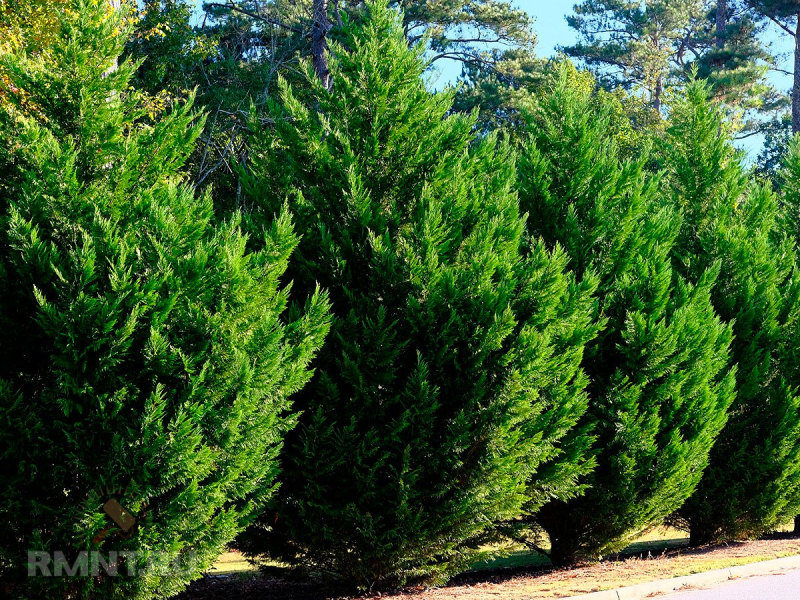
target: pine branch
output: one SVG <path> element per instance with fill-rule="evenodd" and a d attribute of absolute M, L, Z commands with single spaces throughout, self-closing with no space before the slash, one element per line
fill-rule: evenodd
<path fill-rule="evenodd" d="M 308 37 L 310 34 L 299 28 L 285 23 L 277 19 L 249 11 L 238 6 L 232 3 L 224 3 L 210 2 L 205 4 L 204 6 L 222 8 L 227 9 L 250 17 L 265 23 L 276 26 L 295 33 Z"/>

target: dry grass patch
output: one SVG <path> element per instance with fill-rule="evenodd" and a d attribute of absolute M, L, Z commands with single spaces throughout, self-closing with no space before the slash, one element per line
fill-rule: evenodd
<path fill-rule="evenodd" d="M 479 579 L 479 573 L 473 573 L 460 577 L 452 586 L 426 591 L 408 591 L 388 596 L 392 598 L 412 597 L 421 600 L 461 598 L 490 598 L 514 600 L 531 600 L 560 598 L 623 587 L 651 581 L 670 578 L 800 554 L 800 539 L 774 539 L 733 544 L 722 547 L 704 548 L 691 550 L 687 548 L 669 549 L 657 554 L 650 550 L 648 554 L 608 561 L 580 568 L 555 570 L 543 568 L 526 573 L 512 568 L 509 573 L 487 570 L 483 579 Z"/>

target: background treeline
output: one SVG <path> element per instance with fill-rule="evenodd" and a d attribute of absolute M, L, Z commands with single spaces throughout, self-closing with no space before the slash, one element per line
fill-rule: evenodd
<path fill-rule="evenodd" d="M 200 23 L 182 1 L 146 2 L 142 12 L 102 0 L 0 3 L 0 420 L 0 575 L 5 594 L 23 597 L 155 598 L 172 596 L 207 569 L 228 545 L 309 572 L 342 578 L 362 588 L 442 581 L 506 547 L 523 545 L 563 566 L 600 559 L 662 522 L 687 530 L 694 545 L 759 537 L 800 514 L 800 140 L 775 146 L 767 164 L 749 166 L 733 145 L 737 135 L 771 126 L 764 114 L 790 102 L 764 83 L 771 60 L 759 33 L 765 18 L 791 29 L 794 3 L 594 2 L 578 5 L 573 23 L 585 40 L 566 52 L 594 69 L 581 71 L 568 57 L 536 59 L 531 18 L 504 2 L 279 2 L 208 3 Z M 86 577 L 27 577 L 31 551 L 61 552 L 70 568 L 88 559 Z M 464 85 L 434 92 L 428 73 L 437 60 L 462 60 Z M 113 499 L 130 514 L 132 526 L 115 523 L 102 508 Z M 614 20 L 628 41 L 602 39 L 591 29 Z M 95 549 L 119 572 L 114 578 L 91 562 Z M 646 45 L 659 35 L 672 54 L 657 55 Z"/>

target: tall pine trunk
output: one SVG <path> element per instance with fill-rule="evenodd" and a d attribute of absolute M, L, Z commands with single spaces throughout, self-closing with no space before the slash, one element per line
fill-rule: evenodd
<path fill-rule="evenodd" d="M 717 54 L 713 61 L 714 66 L 718 69 L 723 69 L 726 61 L 724 54 L 727 38 L 727 22 L 728 18 L 727 9 L 727 0 L 718 0 L 716 12 L 715 35 L 715 43 Z"/>
<path fill-rule="evenodd" d="M 663 80 L 660 76 L 656 83 L 656 88 L 653 95 L 653 107 L 656 112 L 660 115 L 662 106 L 663 84 Z"/>
<path fill-rule="evenodd" d="M 327 34 L 329 29 L 328 22 L 328 0 L 314 0 L 313 9 L 312 50 L 312 62 L 315 72 L 322 82 L 326 89 L 330 89 L 330 75 L 327 54 Z"/>
<path fill-rule="evenodd" d="M 792 129 L 795 134 L 800 132 L 800 13 L 797 14 L 797 24 L 794 37 L 795 43 L 794 66 L 794 78 L 792 96 Z"/>
<path fill-rule="evenodd" d="M 716 45 L 717 49 L 722 50 L 724 49 L 726 41 L 727 19 L 727 4 L 726 0 L 718 0 L 716 16 Z"/>

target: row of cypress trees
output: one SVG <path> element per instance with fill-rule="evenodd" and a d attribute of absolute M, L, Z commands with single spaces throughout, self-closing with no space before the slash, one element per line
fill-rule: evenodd
<path fill-rule="evenodd" d="M 752 180 L 700 81 L 672 106 L 668 136 L 634 152 L 620 140 L 615 98 L 575 83 L 567 68 L 554 73 L 549 90 L 530 110 L 527 136 L 518 144 L 475 132 L 475 116 L 451 113 L 454 91 L 430 92 L 423 48 L 408 47 L 398 14 L 379 0 L 369 3 L 360 20 L 345 23 L 331 47 L 332 92 L 308 72 L 308 85 L 296 91 L 284 83 L 267 116 L 251 120 L 252 153 L 243 177 L 248 201 L 237 215 L 215 215 L 210 197 L 186 186 L 179 172 L 204 118 L 188 102 L 154 118 L 129 84 L 137 64 L 115 65 L 127 35 L 123 12 L 110 12 L 100 0 L 78 0 L 61 17 L 61 32 L 47 59 L 18 52 L 0 56 L 10 102 L 0 109 L 0 574 L 15 593 L 54 597 L 168 597 L 204 571 L 231 540 L 249 553 L 345 578 L 365 588 L 414 581 L 440 582 L 490 553 L 503 539 L 543 548 L 557 565 L 596 559 L 625 545 L 643 530 L 666 521 L 689 530 L 694 544 L 759 536 L 800 513 L 800 409 L 798 395 L 800 143 L 792 148 L 780 194 Z M 61 552 L 70 566 L 92 551 L 115 552 L 119 576 L 26 577 L 30 551 Z M 103 510 L 112 499 L 136 522 L 124 528 Z"/>

